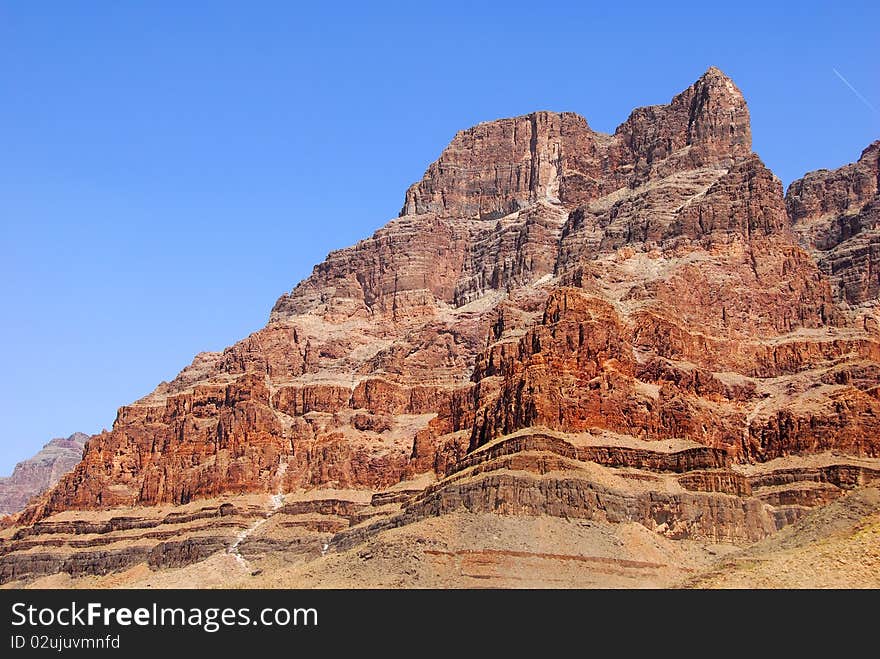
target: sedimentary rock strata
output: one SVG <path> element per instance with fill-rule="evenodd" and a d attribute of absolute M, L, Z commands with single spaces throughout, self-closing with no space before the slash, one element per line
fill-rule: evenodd
<path fill-rule="evenodd" d="M 78 467 L 19 516 L 0 548 L 0 572 L 5 580 L 24 580 L 56 569 L 73 574 L 145 561 L 155 568 L 195 561 L 223 547 L 241 562 L 265 552 L 288 552 L 300 557 L 345 550 L 382 533 L 460 511 L 638 524 L 667 539 L 743 544 L 756 541 L 855 488 L 875 483 L 880 469 L 880 318 L 877 314 L 877 144 L 843 170 L 809 174 L 783 194 L 782 185 L 752 150 L 748 108 L 735 84 L 714 67 L 667 104 L 637 109 L 611 136 L 593 131 L 578 114 L 543 112 L 485 123 L 460 133 L 407 194 L 400 216 L 357 245 L 331 253 L 307 278 L 275 303 L 267 326 L 220 353 L 202 353 L 173 380 L 121 410 L 111 430 L 91 438 Z M 58 522 L 123 508 L 153 522 L 157 509 L 222 499 L 236 510 L 256 496 L 255 528 L 214 515 L 202 533 L 185 514 L 167 537 L 131 535 L 116 552 L 114 527 L 87 527 L 104 553 L 93 560 L 83 555 L 75 525 L 63 527 L 61 544 L 48 542 Z M 34 535 L 48 539 L 43 555 L 27 544 Z"/>

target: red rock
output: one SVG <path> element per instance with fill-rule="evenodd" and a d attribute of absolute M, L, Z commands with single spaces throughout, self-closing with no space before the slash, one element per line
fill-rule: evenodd
<path fill-rule="evenodd" d="M 783 197 L 780 183 L 752 152 L 748 110 L 740 90 L 714 67 L 668 104 L 636 109 L 612 136 L 595 133 L 578 114 L 543 112 L 481 124 L 459 134 L 407 194 L 401 216 L 353 247 L 334 252 L 272 309 L 269 325 L 220 353 L 202 353 L 174 380 L 120 411 L 112 430 L 92 438 L 81 464 L 18 519 L 23 524 L 66 509 L 184 502 L 225 493 L 299 491 L 317 487 L 383 489 L 427 471 L 444 480 L 412 510 L 412 515 L 447 510 L 457 502 L 478 509 L 586 515 L 597 500 L 586 481 L 570 484 L 545 478 L 530 493 L 525 479 L 492 473 L 473 457 L 483 446 L 537 426 L 562 434 L 619 437 L 642 448 L 601 447 L 553 456 L 503 455 L 504 464 L 546 476 L 569 459 L 623 469 L 680 467 L 687 496 L 635 497 L 604 490 L 600 497 L 617 520 L 632 519 L 678 536 L 755 539 L 796 512 L 769 511 L 729 469 L 734 465 L 830 451 L 860 456 L 880 456 L 880 320 L 869 306 L 855 311 L 843 304 L 874 299 L 872 243 L 839 272 L 833 264 L 873 230 L 876 205 L 876 144 L 851 169 L 808 175 Z M 692 457 L 658 458 L 649 446 L 659 441 L 696 445 Z M 464 484 L 454 480 L 479 467 L 486 477 Z"/>

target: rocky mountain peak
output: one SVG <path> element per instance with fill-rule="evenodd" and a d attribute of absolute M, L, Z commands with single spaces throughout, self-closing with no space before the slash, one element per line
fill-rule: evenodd
<path fill-rule="evenodd" d="M 688 143 L 713 142 L 729 147 L 733 153 L 748 153 L 751 149 L 751 135 L 749 111 L 742 93 L 732 80 L 717 68 L 712 65 L 690 89 L 683 93 L 684 98 L 691 97 L 689 112 Z"/>
<path fill-rule="evenodd" d="M 733 82 L 717 68 L 711 66 L 694 84 L 674 97 L 669 104 L 637 108 L 624 123 L 617 128 L 615 135 L 627 149 L 639 182 L 658 169 L 658 163 L 664 163 L 661 169 L 670 170 L 703 165 L 729 166 L 735 159 L 746 156 L 751 152 L 751 132 L 749 111 L 743 95 Z"/>
<path fill-rule="evenodd" d="M 637 186 L 653 173 L 665 174 L 707 165 L 724 167 L 752 152 L 749 112 L 742 93 L 722 71 L 711 66 L 697 81 L 666 104 L 637 108 L 611 137 L 591 130 L 584 118 L 574 113 L 540 112 L 482 123 L 458 133 L 418 183 L 408 189 L 401 216 L 431 213 L 451 216 L 494 220 L 539 201 L 568 205 L 588 202 L 625 186 Z"/>

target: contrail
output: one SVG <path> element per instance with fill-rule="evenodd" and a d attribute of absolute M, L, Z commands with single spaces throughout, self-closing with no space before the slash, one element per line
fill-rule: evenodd
<path fill-rule="evenodd" d="M 871 110 L 880 115 L 880 111 L 854 87 L 841 73 L 834 68 L 832 70 L 839 79 Z"/>

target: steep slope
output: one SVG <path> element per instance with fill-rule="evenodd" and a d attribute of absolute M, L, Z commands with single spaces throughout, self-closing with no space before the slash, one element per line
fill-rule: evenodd
<path fill-rule="evenodd" d="M 50 570 L 99 569 L 76 536 L 84 532 L 120 546 L 114 569 L 137 561 L 198 560 L 224 544 L 254 558 L 261 551 L 341 552 L 392 529 L 451 514 L 545 515 L 613 524 L 635 523 L 670 540 L 747 543 L 761 538 L 853 488 L 876 482 L 880 471 L 880 329 L 864 312 L 841 303 L 840 286 L 799 242 L 812 216 L 831 217 L 819 201 L 787 206 L 780 183 L 751 150 L 750 116 L 741 92 L 715 67 L 667 104 L 637 109 L 611 136 L 596 132 L 579 115 L 546 112 L 489 122 L 461 132 L 407 194 L 400 216 L 353 247 L 334 252 L 305 280 L 275 303 L 267 326 L 221 353 L 202 353 L 173 381 L 120 411 L 111 431 L 92 437 L 82 463 L 22 516 L 0 548 L 0 579 L 26 579 Z M 837 213 L 872 213 L 869 184 L 853 187 L 855 201 Z M 272 504 L 234 503 L 246 493 L 279 498 Z M 101 523 L 73 523 L 83 510 L 98 510 Z M 267 520 L 252 537 L 249 518 L 255 515 Z M 34 553 L 51 541 L 60 550 L 50 555 Z M 854 167 L 876 172 L 876 156 Z M 212 518 L 211 528 L 194 531 L 193 523 Z M 818 184 L 798 198 L 822 197 Z M 168 506 L 185 506 L 188 512 L 169 516 Z M 193 514 L 194 501 L 215 498 Z"/>
<path fill-rule="evenodd" d="M 72 470 L 81 459 L 83 448 L 88 437 L 83 433 L 76 432 L 66 438 L 56 438 L 44 445 L 40 451 L 30 458 L 18 463 L 9 477 L 0 477 L 0 515 L 16 513 L 22 510 L 32 498 L 44 492 L 57 483 L 60 478 Z"/>

